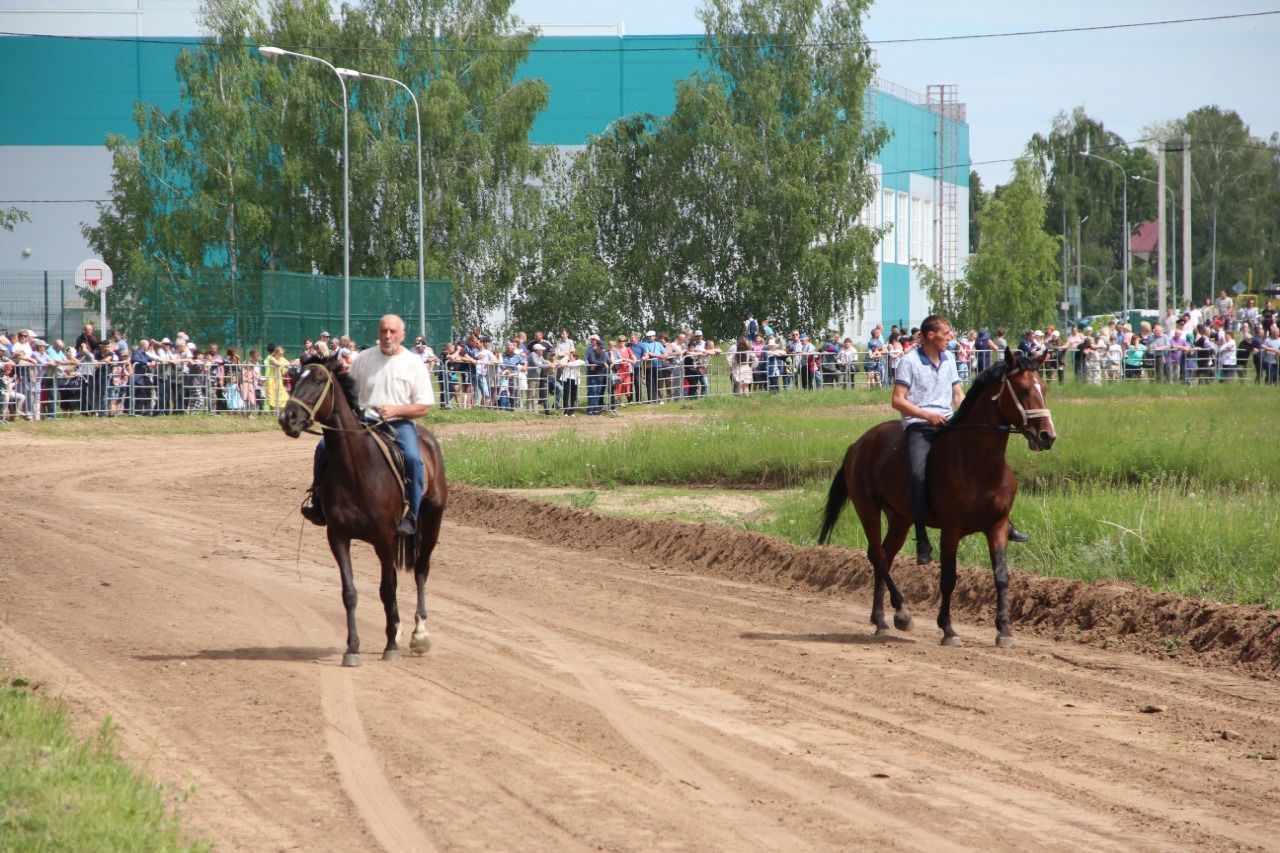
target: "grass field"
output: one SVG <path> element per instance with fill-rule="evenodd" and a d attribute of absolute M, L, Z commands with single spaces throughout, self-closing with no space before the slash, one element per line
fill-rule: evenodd
<path fill-rule="evenodd" d="M 1010 440 L 1008 457 L 1022 484 L 1014 518 L 1035 541 L 1011 549 L 1011 564 L 1026 571 L 1076 578 L 1125 580 L 1160 590 L 1225 601 L 1280 606 L 1280 584 L 1275 579 L 1273 532 L 1280 524 L 1280 464 L 1273 424 L 1280 394 L 1250 386 L 1207 387 L 1133 386 L 1117 389 L 1069 385 L 1049 398 L 1060 437 L 1052 452 L 1031 454 L 1021 439 Z M 827 486 L 848 444 L 867 428 L 890 417 L 886 392 L 854 395 L 832 391 L 812 394 L 705 400 L 678 406 L 675 410 L 701 416 L 688 423 L 661 423 L 598 439 L 566 433 L 530 440 L 469 435 L 446 440 L 446 460 L 452 480 L 496 488 L 566 487 L 600 491 L 624 486 L 687 487 L 694 497 L 710 484 L 786 495 L 767 501 L 771 510 L 732 522 L 802 544 L 813 544 Z M 856 548 L 866 547 L 860 528 L 849 511 L 836 530 L 836 541 Z M 985 544 L 973 536 L 962 544 L 961 560 L 978 566 L 987 564 Z M 704 521 L 695 508 L 688 517 Z"/>
<path fill-rule="evenodd" d="M 209 845 L 184 839 L 176 820 L 166 815 L 162 791 L 119 759 L 109 719 L 94 736 L 80 741 L 71 733 L 64 710 L 33 695 L 21 679 L 12 679 L 0 688 L 0 851 L 115 851 L 119 850 L 172 851 L 207 850 Z"/>
<path fill-rule="evenodd" d="M 1018 437 L 1010 440 L 1008 457 L 1021 482 L 1015 519 L 1035 542 L 1011 549 L 1011 564 L 1026 571 L 1085 579 L 1118 579 L 1198 597 L 1280 605 L 1272 532 L 1280 526 L 1280 463 L 1274 421 L 1280 402 L 1276 389 L 1245 385 L 1187 387 L 1141 383 L 1103 386 L 1049 385 L 1048 396 L 1060 437 L 1052 452 L 1032 455 Z M 868 427 L 892 417 L 887 389 L 714 398 L 625 412 L 637 425 L 606 437 L 587 437 L 570 430 L 528 438 L 474 431 L 444 438 L 450 480 L 486 487 L 603 490 L 627 486 L 678 488 L 697 496 L 706 486 L 765 490 L 771 512 L 727 521 L 783 537 L 799 544 L 812 544 L 827 486 L 848 445 Z M 278 430 L 273 417 L 198 416 L 175 418 L 62 419 L 54 422 L 9 424 L 2 431 L 71 438 L 255 432 Z M 472 409 L 434 412 L 433 424 L 506 422 L 531 416 Z M 850 512 L 836 530 L 836 541 L 856 548 L 865 545 Z M 972 537 L 962 544 L 961 560 L 982 566 L 988 560 L 982 541 Z"/>

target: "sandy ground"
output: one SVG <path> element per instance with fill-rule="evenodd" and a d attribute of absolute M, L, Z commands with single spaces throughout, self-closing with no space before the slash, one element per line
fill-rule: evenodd
<path fill-rule="evenodd" d="M 426 657 L 381 663 L 382 620 L 371 549 L 356 550 L 364 666 L 342 669 L 343 616 L 335 567 L 319 530 L 301 527 L 295 508 L 307 480 L 311 438 L 293 442 L 277 434 L 79 442 L 0 434 L 7 505 L 0 527 L 0 662 L 66 701 L 85 726 L 109 714 L 119 725 L 125 755 L 170 787 L 186 825 L 222 850 L 776 850 L 1275 849 L 1280 827 L 1280 698 L 1273 659 L 1244 645 L 1267 642 L 1268 614 L 1241 610 L 1229 622 L 1238 636 L 1187 662 L 1143 654 L 1100 648 L 1097 621 L 1072 641 L 1038 623 L 1027 602 L 1050 600 L 1045 586 L 1021 584 L 1014 650 L 994 649 L 989 580 L 961 606 L 962 649 L 940 648 L 925 580 L 906 578 L 916 630 L 876 639 L 869 626 L 865 573 L 834 549 L 786 549 L 713 527 L 616 519 L 459 488 L 427 586 L 434 646 Z M 1132 638 L 1143 638 L 1144 614 L 1118 614 Z M 1127 602 L 1166 601 L 1118 594 L 1105 605 L 1118 613 Z M 401 577 L 401 612 L 411 609 L 411 578 Z M 1089 598 L 1054 586 L 1056 600 Z"/>

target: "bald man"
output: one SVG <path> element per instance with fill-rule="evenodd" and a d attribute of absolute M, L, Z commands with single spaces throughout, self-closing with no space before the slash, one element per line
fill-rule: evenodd
<path fill-rule="evenodd" d="M 424 468 L 414 419 L 427 415 L 435 401 L 429 371 L 419 357 L 402 346 L 405 335 L 404 322 L 398 315 L 388 314 L 379 320 L 378 347 L 360 351 L 353 359 L 349 373 L 356 386 L 359 407 L 366 419 L 384 419 L 394 428 L 397 442 L 403 453 L 410 481 L 409 513 L 396 530 L 401 535 L 412 535 L 416 527 L 418 506 L 424 489 Z M 310 502 L 302 508 L 303 516 L 319 526 L 325 523 L 324 514 L 315 496 L 324 471 L 324 439 L 317 443 Z"/>

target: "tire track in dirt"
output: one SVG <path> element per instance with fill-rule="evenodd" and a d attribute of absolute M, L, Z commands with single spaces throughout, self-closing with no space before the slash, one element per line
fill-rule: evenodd
<path fill-rule="evenodd" d="M 435 849 L 417 825 L 382 772 L 378 761 L 368 744 L 349 678 L 331 666 L 322 670 L 320 677 L 320 703 L 326 719 L 325 738 L 349 798 L 378 842 L 389 851 L 430 851 Z M 279 595 L 277 590 L 266 590 L 254 579 L 236 572 L 235 579 L 254 587 L 267 599 L 283 606 L 299 625 L 302 633 L 318 639 L 331 636 L 328 621 L 290 595 Z M 66 507 L 86 492 L 86 485 L 98 475 L 91 474 L 71 475 L 76 466 L 67 466 L 54 481 L 55 506 Z M 149 518 L 167 520 L 172 528 L 199 527 L 199 521 L 169 507 L 148 510 Z M 152 529 L 148 546 L 162 545 L 166 550 L 176 550 L 191 544 L 189 539 Z M 26 515 L 57 522 L 62 515 L 29 510 Z M 68 542 L 69 547 L 87 556 L 98 556 L 89 549 Z M 99 509 L 99 518 L 105 522 L 112 516 L 114 509 Z M 162 580 L 162 574 L 154 569 L 142 569 L 147 573 Z M 142 715 L 135 711 L 131 719 L 141 719 Z M 141 556 L 140 565 L 145 565 L 145 556 Z M 41 661 L 48 665 L 52 656 Z"/>
<path fill-rule="evenodd" d="M 908 848 L 1071 849 L 1265 848 L 1280 830 L 1275 764 L 1243 759 L 1276 737 L 1277 702 L 1265 685 L 1226 668 L 1196 667 L 1028 637 L 1011 653 L 977 646 L 941 651 L 923 635 L 879 642 L 868 636 L 863 590 L 791 591 L 751 574 L 735 579 L 730 562 L 671 572 L 670 555 L 651 562 L 623 542 L 600 547 L 605 528 L 569 510 L 579 532 L 535 537 L 448 521 L 428 593 L 437 644 L 428 658 L 342 670 L 334 665 L 343 628 L 335 572 L 321 537 L 307 536 L 295 566 L 295 532 L 273 529 L 291 502 L 262 496 L 298 494 L 310 447 L 248 435 L 211 454 L 206 441 L 128 442 L 146 455 L 107 475 L 103 461 L 121 462 L 122 441 L 60 459 L 40 447 L 10 466 L 27 489 L 50 477 L 71 481 L 35 513 L 10 516 L 31 544 L 25 553 L 57 555 L 34 576 L 0 560 L 0 596 L 14 612 L 13 629 L 61 651 L 72 673 L 90 669 L 111 702 L 144 709 L 172 750 L 153 750 L 156 767 L 180 765 L 179 747 L 213 779 L 187 806 L 216 831 L 219 847 L 261 849 L 273 842 L 243 835 L 265 802 L 282 841 L 311 849 L 392 846 L 356 808 L 337 756 L 323 760 L 331 738 L 347 740 L 375 765 L 422 837 L 442 848 L 610 849 Z M 204 789 L 236 777 L 197 737 L 230 738 L 221 748 L 264 759 L 224 802 Z M 64 502 L 72 512 L 97 513 L 74 543 L 55 524 Z M 174 477 L 197 491 L 146 505 L 155 477 Z M 338 820 L 315 827 L 282 785 L 296 788 Z M 381 608 L 367 594 L 359 616 L 362 636 L 381 639 Z M 326 705 L 325 675 L 335 676 L 355 716 Z M 94 506 L 98 481 L 119 491 L 110 511 Z M 361 592 L 376 588 L 372 562 L 356 559 Z M 1237 740 L 1203 740 L 1210 724 L 1236 728 Z M 1165 714 L 1139 716 L 1134 706 L 1149 701 L 1168 706 Z M 92 542 L 113 542 L 121 553 L 105 556 Z M 147 602 L 146 610 L 120 610 L 117 603 Z M 142 623 L 112 623 L 113 612 Z"/>
<path fill-rule="evenodd" d="M 1056 823 L 1061 832 L 1078 835 L 1087 824 L 1077 804 L 1088 803 L 1095 812 L 1126 811 L 1144 826 L 1159 827 L 1174 821 L 1189 825 L 1183 832 L 1187 840 L 1211 841 L 1214 835 L 1195 831 L 1190 825 L 1197 822 L 1226 837 L 1233 837 L 1243 844 L 1263 846 L 1267 836 L 1222 819 L 1184 803 L 1171 812 L 1138 789 L 1127 786 L 1113 786 L 1056 763 L 1028 763 L 1025 755 L 964 734 L 964 730 L 928 725 L 908 710 L 898 713 L 885 708 L 870 713 L 865 706 L 876 706 L 875 698 L 870 696 L 857 713 L 844 711 L 834 704 L 805 708 L 805 715 L 816 724 L 844 731 L 853 719 L 862 723 L 870 740 L 890 735 L 907 755 L 929 750 L 933 760 L 945 766 L 952 782 L 944 795 L 955 800 L 953 811 L 980 814 L 990 811 L 995 799 L 1005 813 L 1023 813 L 1023 825 L 1043 829 Z M 1096 825 L 1084 829 L 1094 849 L 1130 849 L 1141 837 L 1117 823 L 1100 835 Z M 779 747 L 777 732 L 766 732 L 738 723 L 732 734 L 766 750 Z M 674 730 L 655 725 L 672 740 L 685 743 L 690 749 L 708 751 L 707 743 L 690 737 L 687 729 Z M 797 705 L 815 703 L 814 698 L 774 685 L 770 691 L 796 701 L 788 710 L 795 714 Z M 760 775 L 787 781 L 787 790 L 804 792 L 808 786 L 773 767 Z M 924 768 L 921 764 L 876 758 L 889 769 L 919 774 Z M 983 777 L 973 777 L 958 768 L 979 763 L 990 768 Z M 858 807 L 865 811 L 878 798 L 870 790 L 858 798 Z M 605 646 L 611 645 L 598 635 L 577 637 Z M 1004 780 L 993 786 L 989 771 L 999 770 Z M 917 838 L 918 847 L 936 848 L 937 843 Z M 734 764 L 744 766 L 743 753 L 735 752 Z M 899 830 L 897 839 L 900 844 L 911 837 Z M 835 768 L 816 756 L 809 761 Z M 821 794 L 805 798 L 821 802 Z M 885 804 L 886 813 L 892 813 L 892 804 Z M 799 746 L 794 742 L 788 745 L 792 752 Z"/>

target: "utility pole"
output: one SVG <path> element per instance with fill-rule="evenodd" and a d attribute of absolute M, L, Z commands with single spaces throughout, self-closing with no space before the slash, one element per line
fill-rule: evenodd
<path fill-rule="evenodd" d="M 1076 284 L 1076 291 L 1079 295 L 1081 307 L 1083 302 L 1081 286 L 1081 275 L 1082 271 L 1081 258 L 1081 239 L 1082 225 L 1088 218 L 1088 216 L 1076 220 L 1076 254 L 1075 258 Z"/>
<path fill-rule="evenodd" d="M 1166 181 L 1165 145 L 1161 140 L 1158 151 L 1158 317 L 1162 320 L 1166 316 L 1167 302 L 1167 286 L 1168 278 L 1166 266 L 1167 253 L 1166 248 L 1167 235 L 1166 224 L 1166 201 L 1165 197 Z"/>
<path fill-rule="evenodd" d="M 1182 179 L 1183 201 L 1182 244 L 1183 285 L 1182 294 L 1184 307 L 1189 308 L 1192 303 L 1191 227 L 1191 142 L 1189 134 L 1184 133 L 1182 143 Z"/>

